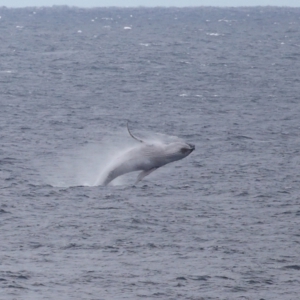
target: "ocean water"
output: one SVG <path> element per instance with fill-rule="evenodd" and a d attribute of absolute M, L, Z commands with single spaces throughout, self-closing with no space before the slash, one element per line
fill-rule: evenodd
<path fill-rule="evenodd" d="M 0 9 L 0 222 L 0 299 L 191 299 L 195 300 L 218 299 L 281 299 L 288 300 L 299 299 L 300 287 L 300 76 L 300 9 L 263 7 L 251 8 L 122 8 L 83 9 L 53 6 L 49 8 Z M 165 138 L 177 137 L 196 145 L 196 150 L 187 158 L 159 169 L 134 186 L 136 174 L 126 176 L 111 186 L 92 186 L 103 167 L 115 153 L 136 144 L 126 131 L 127 119 L 134 134 L 138 136 L 159 135 Z"/>

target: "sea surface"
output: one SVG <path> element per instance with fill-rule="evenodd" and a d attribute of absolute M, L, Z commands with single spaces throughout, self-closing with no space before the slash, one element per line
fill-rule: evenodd
<path fill-rule="evenodd" d="M 55 6 L 47 8 L 0 9 L 0 300 L 82 299 L 95 300 L 141 299 L 240 300 L 297 300 L 300 296 L 300 9 L 267 7 L 245 8 L 110 8 L 86 9 Z M 137 144 L 129 135 L 126 128 L 127 120 L 133 133 L 141 138 L 151 133 L 166 138 L 174 136 L 196 145 L 196 150 L 188 157 L 157 170 L 135 186 L 136 174 L 126 176 L 115 184 L 104 187 L 94 185 L 103 167 L 115 152 Z"/>

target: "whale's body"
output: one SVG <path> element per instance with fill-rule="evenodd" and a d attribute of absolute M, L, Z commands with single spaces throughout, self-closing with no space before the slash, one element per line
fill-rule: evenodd
<path fill-rule="evenodd" d="M 167 144 L 159 143 L 148 143 L 133 136 L 130 131 L 127 124 L 129 134 L 135 139 L 141 143 L 141 144 L 130 149 L 112 161 L 104 175 L 103 185 L 107 185 L 116 178 L 127 173 L 138 171 L 143 171 L 138 176 L 136 183 L 137 183 L 145 177 L 157 169 L 171 162 L 179 160 L 187 156 L 195 149 L 194 145 L 181 142 L 175 142 Z"/>

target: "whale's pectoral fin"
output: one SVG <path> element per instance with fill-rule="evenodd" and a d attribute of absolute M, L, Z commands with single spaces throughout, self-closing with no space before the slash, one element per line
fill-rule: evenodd
<path fill-rule="evenodd" d="M 133 135 L 129 129 L 128 124 L 129 123 L 127 120 L 127 129 L 130 136 L 134 139 L 142 143 L 144 143 L 144 141 L 140 139 L 139 139 Z"/>
<path fill-rule="evenodd" d="M 149 170 L 143 171 L 139 174 L 135 183 L 136 184 L 143 179 L 143 178 L 151 173 L 157 169 L 159 168 L 157 167 L 151 169 Z"/>

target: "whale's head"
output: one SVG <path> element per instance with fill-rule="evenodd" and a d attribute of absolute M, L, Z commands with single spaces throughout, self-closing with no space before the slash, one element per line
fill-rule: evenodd
<path fill-rule="evenodd" d="M 195 145 L 186 143 L 184 142 L 174 142 L 165 146 L 165 152 L 166 158 L 167 156 L 170 161 L 174 161 L 182 159 L 189 155 L 189 154 L 195 150 Z"/>

